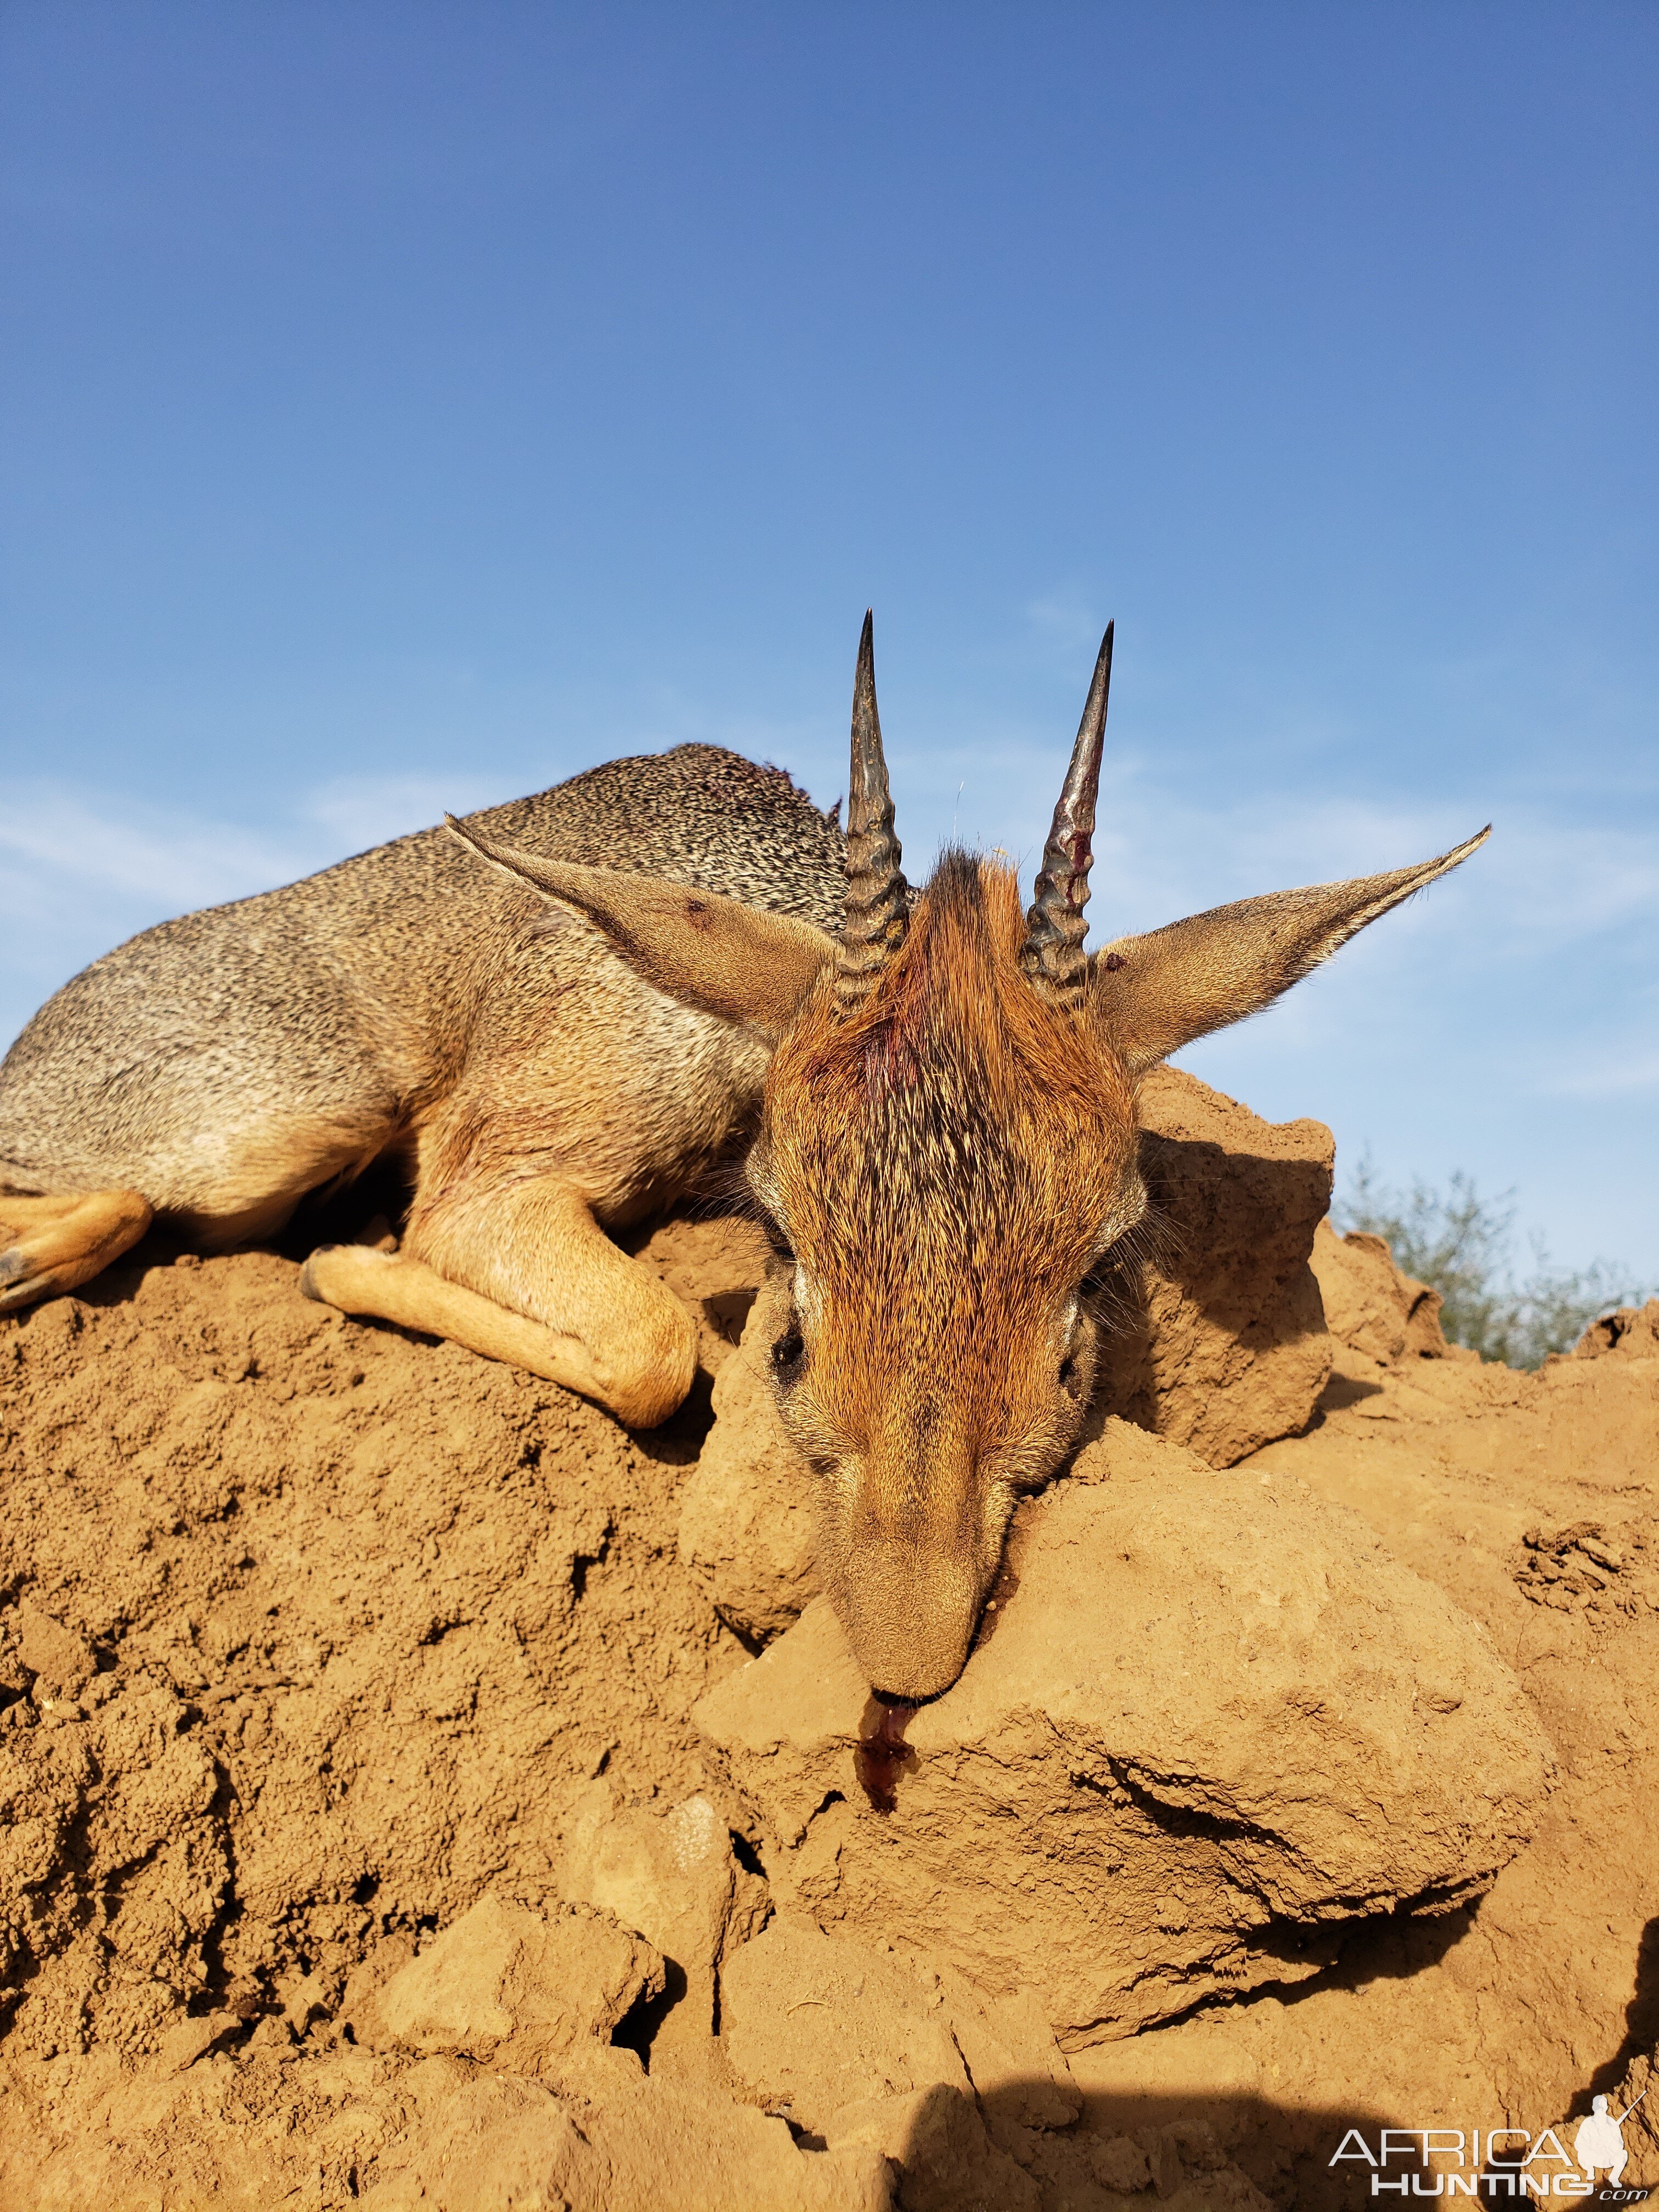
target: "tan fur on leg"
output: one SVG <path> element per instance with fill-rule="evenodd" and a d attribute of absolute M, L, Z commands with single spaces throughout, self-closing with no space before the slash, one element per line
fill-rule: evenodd
<path fill-rule="evenodd" d="M 526 1369 L 585 1395 L 599 1395 L 591 1363 L 579 1339 L 557 1334 L 445 1279 L 422 1263 L 363 1245 L 322 1247 L 312 1254 L 302 1273 L 301 1286 L 305 1295 L 356 1316 L 387 1320 L 407 1328 L 449 1339 L 481 1355 Z"/>
<path fill-rule="evenodd" d="M 93 1278 L 137 1243 L 151 1223 L 152 1207 L 137 1190 L 112 1190 L 40 1196 L 0 1195 L 0 1314 L 18 1311 L 36 1301 L 70 1291 Z"/>
<path fill-rule="evenodd" d="M 471 1207 L 441 1236 L 427 1223 L 428 1244 L 440 1247 L 446 1267 L 483 1276 L 492 1290 L 490 1251 L 511 1251 L 512 1290 L 548 1317 L 534 1319 L 442 1273 L 407 1250 L 390 1255 L 360 1246 L 330 1247 L 311 1255 L 301 1283 L 307 1294 L 354 1314 L 370 1315 L 457 1341 L 479 1354 L 525 1368 L 600 1402 L 631 1427 L 653 1427 L 678 1409 L 696 1373 L 696 1325 L 670 1291 L 610 1243 L 576 1194 L 550 1182 L 518 1188 L 514 1204 Z"/>
<path fill-rule="evenodd" d="M 696 1370 L 696 1330 L 690 1315 L 660 1281 L 622 1252 L 599 1225 L 582 1193 L 554 1175 L 515 1178 L 515 1163 L 481 1162 L 475 1156 L 466 1179 L 446 1183 L 442 1198 L 428 1201 L 418 1192 L 409 1218 L 402 1250 L 508 1310 L 529 1316 L 585 1346 L 596 1384 L 576 1384 L 634 1426 L 653 1426 L 676 1411 L 690 1390 Z"/>

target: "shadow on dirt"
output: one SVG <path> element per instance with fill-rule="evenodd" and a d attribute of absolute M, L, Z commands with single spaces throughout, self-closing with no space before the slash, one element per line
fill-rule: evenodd
<path fill-rule="evenodd" d="M 1539 2140 L 1549 2122 L 1538 2120 L 1530 2136 L 1504 2130 L 1501 2115 L 1464 2115 L 1425 2138 L 1425 2115 L 1399 2115 L 1359 2101 L 1291 2104 L 1251 2094 L 1146 2094 L 1088 2097 L 1082 2117 L 1068 2129 L 1032 2130 L 1018 2117 L 1045 2085 L 1034 2081 L 1001 2083 L 976 2106 L 967 2092 L 939 2084 L 918 2104 L 904 2140 L 897 2201 L 906 2212 L 941 2212 L 1018 2203 L 1019 2186 L 997 2151 L 1037 2184 L 1044 2212 L 1122 2212 L 1127 2201 L 1206 2212 L 1246 2204 L 1240 2173 L 1285 2212 L 1359 2212 L 1359 2207 L 1430 2198 L 1505 2208 L 1537 2202 L 1635 2207 L 1650 2193 L 1630 2172 L 1621 2191 L 1590 2195 L 1556 2134 Z"/>
<path fill-rule="evenodd" d="M 979 2098 L 941 2084 L 916 2106 L 901 2153 L 904 2170 L 896 2201 L 909 2212 L 1018 2202 L 1021 2185 L 994 2153 L 1009 2157 L 1037 2185 L 1045 2212 L 1121 2212 L 1127 2198 L 1200 2209 L 1243 2205 L 1238 2173 L 1286 2212 L 1357 2212 L 1360 2206 L 1431 2197 L 1506 2207 L 1545 2200 L 1635 2206 L 1647 2193 L 1637 2172 L 1626 2172 L 1623 2195 L 1593 2197 L 1569 2163 L 1573 2141 L 1561 2123 L 1589 2112 L 1593 2095 L 1614 2087 L 1637 2053 L 1652 2050 L 1659 2030 L 1659 1921 L 1645 1929 L 1626 2039 L 1572 2099 L 1569 2111 L 1518 2115 L 1527 2136 L 1510 2131 L 1504 2111 L 1398 2112 L 1376 2102 L 1321 2099 L 1313 2082 L 1305 2103 L 1238 2090 L 1086 2088 L 1080 2118 L 1068 2128 L 1031 2129 L 1021 2117 L 1041 2106 L 1048 2085 L 1038 2080 L 1003 2081 Z M 1413 1976 L 1437 1962 L 1467 1931 L 1478 1905 L 1424 1919 L 1401 1913 L 1349 1928 L 1340 1960 L 1310 1980 L 1271 1992 L 1289 2008 L 1322 1992 Z"/>
<path fill-rule="evenodd" d="M 1574 2099 L 1570 2116 L 1576 2118 L 1590 2110 L 1594 2095 L 1613 2091 L 1636 2057 L 1653 2053 L 1659 2045 L 1659 1916 L 1647 1921 L 1638 1945 L 1634 1994 L 1626 2009 L 1626 2032 L 1617 2051 L 1595 2071 L 1585 2088 Z"/>

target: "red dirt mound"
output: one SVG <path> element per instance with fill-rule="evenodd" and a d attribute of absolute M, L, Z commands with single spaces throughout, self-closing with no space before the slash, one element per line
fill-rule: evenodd
<path fill-rule="evenodd" d="M 1659 2027 L 1659 1754 L 1654 1718 L 1659 1671 L 1659 1309 L 1623 1317 L 1535 1377 L 1433 1356 L 1414 1292 L 1360 1282 L 1332 1338 L 1304 1319 L 1287 1358 L 1333 1371 L 1306 1433 L 1269 1444 L 1219 1480 L 1304 1517 L 1340 1504 L 1521 1681 L 1559 1768 L 1534 1836 L 1482 1899 L 1423 1921 L 1314 1899 L 1336 1961 L 1116 2040 L 1054 2046 L 1052 1993 L 1000 1987 L 906 1933 L 811 1918 L 812 1882 L 782 1861 L 691 1711 L 751 1659 L 678 1553 L 683 1495 L 708 1425 L 708 1382 L 674 1425 L 646 1437 L 538 1380 L 306 1303 L 291 1261 L 256 1253 L 202 1263 L 150 1256 L 0 1329 L 0 2209 L 574 2205 L 992 2205 L 1094 2212 L 1154 2190 L 1183 2206 L 1357 2203 L 1365 2191 L 1328 2163 L 1346 2128 L 1574 2125 L 1593 2092 L 1646 2084 Z M 730 1225 L 674 1224 L 646 1252 L 698 1315 L 711 1375 L 740 1329 L 757 1255 Z M 1198 1309 L 1215 1376 L 1183 1401 L 1199 1450 L 1250 1409 L 1201 1413 L 1233 1360 L 1220 1291 Z M 1299 1224 L 1252 1290 L 1239 1249 L 1230 1297 L 1263 1314 L 1306 1298 Z M 848 1752 L 834 1828 L 849 1896 L 883 1818 L 859 1793 Z M 1258 1862 L 1196 1811 L 1179 1832 L 1188 1860 Z M 1278 1766 L 1272 1729 L 1250 1739 L 1262 1803 L 1294 1766 L 1294 1707 Z M 1158 1927 L 1111 1928 L 1118 1956 L 1161 1971 Z M 1225 1702 L 1231 1660 L 1218 1646 L 1181 1695 Z M 775 2003 L 763 1961 L 788 1953 L 812 1971 Z M 1162 1442 L 1185 1484 L 1208 1479 L 1199 1462 Z M 1632 2180 L 1652 2145 L 1631 2123 Z M 1030 1647 L 1028 1622 L 989 1649 Z M 1304 1602 L 1288 1571 L 1275 1604 Z"/>

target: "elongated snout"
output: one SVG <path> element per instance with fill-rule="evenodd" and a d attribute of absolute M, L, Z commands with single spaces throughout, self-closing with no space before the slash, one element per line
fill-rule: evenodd
<path fill-rule="evenodd" d="M 951 1686 L 964 1666 L 995 1563 L 985 1572 L 976 1559 L 951 1555 L 908 1541 L 890 1540 L 854 1549 L 830 1583 L 830 1595 L 856 1659 L 873 1690 L 889 1698 L 913 1703 L 933 1698 Z"/>

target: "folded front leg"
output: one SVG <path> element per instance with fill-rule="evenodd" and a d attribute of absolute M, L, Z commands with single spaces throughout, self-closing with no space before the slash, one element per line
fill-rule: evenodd
<path fill-rule="evenodd" d="M 457 1341 L 474 1352 L 538 1373 L 604 1405 L 630 1427 L 653 1427 L 676 1411 L 690 1389 L 696 1365 L 696 1329 L 690 1314 L 658 1279 L 621 1251 L 600 1229 L 581 1195 L 554 1176 L 512 1182 L 479 1181 L 423 1206 L 418 1196 L 402 1250 L 392 1255 L 351 1245 L 313 1252 L 301 1281 L 307 1294 L 355 1315 L 372 1316 Z"/>

